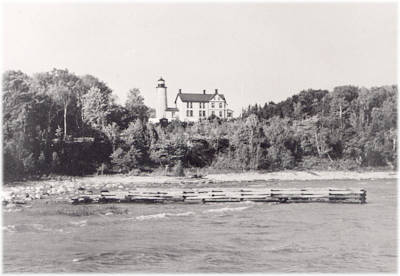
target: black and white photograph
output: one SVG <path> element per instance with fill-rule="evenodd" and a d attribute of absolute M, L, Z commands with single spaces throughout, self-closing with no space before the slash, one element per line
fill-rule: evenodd
<path fill-rule="evenodd" d="M 397 126 L 398 88 L 398 2 L 360 1 L 199 1 L 68 1 L 6 1 L 1 1 L 0 63 L 2 83 L 1 132 L 2 272 L 10 274 L 31 273 L 159 273 L 164 274 L 205 273 L 398 273 L 398 187 L 398 130 Z"/>

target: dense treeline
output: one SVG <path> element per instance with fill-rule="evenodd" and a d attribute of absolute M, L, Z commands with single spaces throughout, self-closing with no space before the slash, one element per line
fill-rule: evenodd
<path fill-rule="evenodd" d="M 271 102 L 262 106 L 249 106 L 247 110 L 242 112 L 244 117 L 255 115 L 260 120 L 268 124 L 272 121 L 277 120 L 288 127 L 285 128 L 293 131 L 292 138 L 296 140 L 296 145 L 300 148 L 302 157 L 309 156 L 317 156 L 322 158 L 335 159 L 353 160 L 360 166 L 396 166 L 397 154 L 396 150 L 397 128 L 397 86 L 374 87 L 370 89 L 347 86 L 339 86 L 331 92 L 323 90 L 313 90 L 303 91 L 277 104 Z"/>
<path fill-rule="evenodd" d="M 36 74 L 29 76 L 19 71 L 8 71 L 3 74 L 3 150 L 4 176 L 7 180 L 30 176 L 53 174 L 66 174 L 79 175 L 91 173 L 101 170 L 107 172 L 130 172 L 149 171 L 158 167 L 176 167 L 178 173 L 182 173 L 182 167 L 208 167 L 230 169 L 264 169 L 273 170 L 300 167 L 307 163 L 311 167 L 320 162 L 339 162 L 353 166 L 396 166 L 397 86 L 376 87 L 369 89 L 350 86 L 337 87 L 331 92 L 324 90 L 313 90 L 303 91 L 277 104 L 270 102 L 262 106 L 249 106 L 238 119 L 227 121 L 212 117 L 197 123 L 172 122 L 165 126 L 148 123 L 148 118 L 153 111 L 146 107 L 138 89 L 130 89 L 125 105 L 117 104 L 112 95 L 112 90 L 103 82 L 91 75 L 77 76 L 67 70 L 54 69 L 50 72 Z"/>
<path fill-rule="evenodd" d="M 3 74 L 3 153 L 4 179 L 14 179 L 26 176 L 49 174 L 51 173 L 80 175 L 94 172 L 100 165 L 109 163 L 113 147 L 118 140 L 120 129 L 126 129 L 131 122 L 138 120 L 146 121 L 150 110 L 143 104 L 143 100 L 137 89 L 130 90 L 127 102 L 124 106 L 118 105 L 112 96 L 112 90 L 103 82 L 91 75 L 77 76 L 67 70 L 54 69 L 50 72 L 40 73 L 30 76 L 20 71 L 8 71 Z M 78 137 L 86 137 L 92 139 L 76 139 Z"/>

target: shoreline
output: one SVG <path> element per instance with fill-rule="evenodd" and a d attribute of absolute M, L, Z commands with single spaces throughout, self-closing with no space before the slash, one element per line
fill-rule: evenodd
<path fill-rule="evenodd" d="M 30 201 L 39 199 L 58 200 L 67 201 L 73 196 L 92 190 L 98 190 L 105 189 L 125 191 L 138 187 L 160 187 L 165 188 L 173 186 L 179 186 L 191 184 L 195 186 L 202 186 L 206 185 L 215 186 L 219 184 L 232 182 L 281 181 L 310 181 L 333 180 L 357 180 L 397 179 L 397 171 L 373 171 L 365 172 L 343 171 L 282 171 L 265 173 L 259 172 L 252 172 L 230 173 L 210 174 L 201 178 L 180 177 L 170 176 L 158 176 L 154 175 L 144 176 L 116 175 L 101 175 L 78 177 L 72 177 L 61 180 L 44 180 L 20 182 L 13 183 L 13 185 L 3 185 L 2 190 L 2 202 L 7 208 L 11 207 L 15 207 L 15 204 L 26 204 Z"/>

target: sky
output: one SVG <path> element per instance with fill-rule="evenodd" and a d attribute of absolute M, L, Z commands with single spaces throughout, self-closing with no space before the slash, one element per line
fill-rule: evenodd
<path fill-rule="evenodd" d="M 332 89 L 336 86 L 349 84 L 368 87 L 397 83 L 396 59 L 397 3 L 351 3 L 247 2 L 157 3 L 122 2 L 117 4 L 108 2 L 81 3 L 9 2 L 3 4 L 2 29 L 2 70 L 20 70 L 28 74 L 66 68 L 78 75 L 91 74 L 103 81 L 113 90 L 120 103 L 124 102 L 129 89 L 139 87 L 147 105 L 155 107 L 156 83 L 159 77 L 164 77 L 168 90 L 169 105 L 171 106 L 179 88 L 184 92 L 200 92 L 204 89 L 211 93 L 217 88 L 226 97 L 229 108 L 233 109 L 236 116 L 240 114 L 242 108 L 254 103 L 263 104 L 270 101 L 279 102 L 305 89 Z"/>

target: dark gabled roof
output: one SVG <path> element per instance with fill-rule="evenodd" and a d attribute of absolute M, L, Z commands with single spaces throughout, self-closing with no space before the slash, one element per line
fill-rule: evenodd
<path fill-rule="evenodd" d="M 175 104 L 179 96 L 181 98 L 182 102 L 207 102 L 211 101 L 214 97 L 215 95 L 219 95 L 225 101 L 226 101 L 224 95 L 222 94 L 212 94 L 194 93 L 178 93 L 176 97 L 175 102 Z"/>
<path fill-rule="evenodd" d="M 178 108 L 171 107 L 167 107 L 166 111 L 179 111 Z"/>
<path fill-rule="evenodd" d="M 217 94 L 223 99 L 226 103 L 226 100 L 224 96 L 224 94 Z M 215 93 L 214 95 L 216 95 Z"/>

